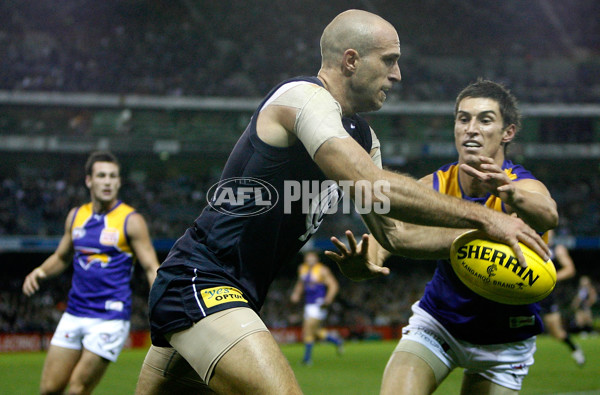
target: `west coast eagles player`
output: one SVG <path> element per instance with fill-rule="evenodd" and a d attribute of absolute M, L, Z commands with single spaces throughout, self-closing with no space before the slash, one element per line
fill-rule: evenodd
<path fill-rule="evenodd" d="M 305 351 L 302 363 L 306 365 L 312 365 L 312 351 L 315 340 L 325 340 L 334 344 L 337 348 L 338 354 L 343 353 L 343 342 L 339 335 L 322 327 L 323 322 L 327 316 L 327 307 L 330 306 L 338 292 L 339 288 L 339 284 L 329 269 L 319 261 L 319 257 L 317 251 L 309 251 L 304 254 L 304 260 L 298 269 L 298 278 L 293 290 L 290 298 L 293 303 L 298 303 L 303 293 L 305 303 L 303 321 L 303 339 L 305 346 Z"/>
<path fill-rule="evenodd" d="M 71 210 L 68 214 L 65 225 L 65 232 L 55 252 L 25 278 L 22 291 L 29 296 L 39 290 L 40 283 L 58 275 L 72 265 L 74 269 L 67 307 L 54 333 L 44 365 L 40 387 L 40 394 L 61 394 L 68 385 L 70 394 L 89 394 L 100 381 L 110 362 L 115 362 L 129 334 L 131 307 L 131 293 L 130 282 L 134 260 L 139 261 L 151 286 L 159 265 L 144 219 L 133 208 L 118 200 L 117 196 L 121 185 L 119 163 L 113 155 L 107 152 L 95 152 L 90 155 L 85 166 L 86 175 L 85 182 L 90 192 L 91 202 Z"/>
<path fill-rule="evenodd" d="M 412 306 L 413 314 L 403 332 L 402 338 L 386 366 L 380 394 L 405 394 L 415 395 L 432 393 L 455 367 L 465 367 L 461 394 L 515 394 L 520 390 L 522 382 L 534 360 L 535 336 L 544 330 L 538 304 L 519 306 L 505 305 L 490 301 L 469 290 L 458 278 L 447 261 L 440 261 L 433 278 L 427 285 L 423 298 Z M 505 159 L 505 147 L 513 140 L 520 124 L 520 116 L 515 97 L 502 86 L 491 81 L 479 80 L 465 88 L 456 99 L 454 135 L 459 159 L 424 178 L 420 181 L 442 194 L 454 196 L 518 216 L 541 234 L 558 225 L 557 206 L 545 186 L 523 167 Z M 452 238 L 446 230 L 429 229 L 405 224 L 397 224 L 397 230 L 389 236 L 398 247 L 393 252 L 418 258 L 447 257 Z M 364 235 L 362 245 L 357 246 L 351 232 L 346 232 L 351 242 L 349 251 L 339 240 L 332 238 L 342 254 L 325 253 L 340 264 L 367 259 L 378 265 L 389 253 L 378 246 L 376 241 Z M 422 243 L 428 239 L 438 239 L 437 251 L 435 245 Z"/>
<path fill-rule="evenodd" d="M 398 64 L 400 45 L 397 33 L 391 24 L 380 17 L 364 11 L 351 10 L 338 15 L 325 29 L 321 38 L 322 64 L 317 77 L 300 77 L 285 81 L 274 88 L 259 105 L 246 129 L 234 147 L 223 170 L 217 193 L 222 193 L 207 206 L 193 224 L 175 244 L 160 268 L 150 294 L 150 316 L 153 345 L 146 356 L 136 388 L 138 394 L 184 393 L 193 391 L 246 394 L 296 394 L 301 392 L 292 370 L 275 341 L 258 315 L 272 281 L 281 266 L 291 261 L 320 225 L 326 212 L 320 210 L 338 196 L 337 190 L 326 188 L 305 208 L 301 200 L 292 201 L 286 190 L 286 184 L 308 182 L 320 185 L 328 180 L 358 182 L 368 186 L 365 193 L 372 194 L 375 181 L 389 182 L 390 216 L 400 219 L 430 225 L 481 229 L 517 248 L 520 239 L 544 255 L 547 250 L 540 237 L 521 220 L 457 199 L 435 193 L 409 177 L 380 169 L 378 140 L 368 123 L 356 113 L 379 110 L 386 98 L 386 91 L 401 78 Z M 361 270 L 371 273 L 387 273 L 387 268 L 363 266 Z M 264 203 L 277 194 L 281 198 L 266 211 Z M 241 197 L 221 205 L 223 193 Z M 378 227 L 379 217 L 373 217 L 369 228 Z M 372 200 L 368 204 L 372 209 L 376 202 Z"/>

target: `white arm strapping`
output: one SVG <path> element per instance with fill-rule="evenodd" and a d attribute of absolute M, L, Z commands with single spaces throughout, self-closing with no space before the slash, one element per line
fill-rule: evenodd
<path fill-rule="evenodd" d="M 312 158 L 313 158 L 319 147 L 328 140 L 335 137 L 340 138 L 351 137 L 344 128 L 341 120 L 342 116 L 341 106 L 339 104 L 326 89 L 315 84 L 309 83 L 294 86 L 287 90 L 273 100 L 268 103 L 268 105 L 277 105 L 290 107 L 298 109 L 293 132 L 303 144 Z"/>
<path fill-rule="evenodd" d="M 382 158 L 381 153 L 380 142 L 375 133 L 373 129 L 371 127 L 371 132 L 372 142 L 371 151 L 375 150 L 375 153 L 372 154 L 371 158 L 373 162 L 378 168 L 382 169 Z"/>

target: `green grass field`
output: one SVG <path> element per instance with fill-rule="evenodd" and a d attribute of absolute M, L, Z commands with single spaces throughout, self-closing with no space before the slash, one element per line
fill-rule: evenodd
<path fill-rule="evenodd" d="M 383 370 L 389 356 L 395 346 L 396 342 L 359 342 L 347 344 L 345 354 L 342 358 L 336 355 L 332 346 L 326 344 L 315 346 L 314 357 L 314 365 L 308 368 L 299 364 L 303 351 L 302 345 L 286 345 L 281 348 L 290 361 L 305 394 L 310 395 L 326 394 L 361 395 L 377 394 Z M 525 381 L 521 394 L 600 394 L 600 337 L 578 339 L 589 359 L 583 368 L 577 367 L 570 357 L 565 346 L 546 337 L 540 337 L 538 341 L 538 350 L 535 356 L 536 362 Z M 37 393 L 38 384 L 44 357 L 44 353 L 21 353 L 17 354 L 0 354 L 0 395 L 29 395 Z M 96 390 L 96 395 L 109 395 L 132 394 L 134 390 L 138 372 L 145 355 L 145 350 L 128 350 L 123 353 L 117 363 L 110 367 L 105 377 Z M 461 380 L 461 371 L 454 371 L 435 394 L 458 394 Z"/>

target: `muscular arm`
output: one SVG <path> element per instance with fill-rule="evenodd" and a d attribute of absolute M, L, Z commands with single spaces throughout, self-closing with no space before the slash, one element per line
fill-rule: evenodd
<path fill-rule="evenodd" d="M 448 258 L 450 246 L 457 237 L 469 229 L 465 229 L 445 228 L 416 225 L 391 219 L 371 212 L 371 213 L 363 215 L 363 219 L 372 233 L 376 235 L 370 244 L 370 248 L 376 249 L 385 248 L 389 253 L 379 253 L 379 259 L 384 258 L 392 254 L 399 255 L 415 259 L 441 259 Z M 419 183 L 429 188 L 433 188 L 433 175 L 431 174 L 419 180 Z M 384 240 L 383 245 L 377 240 Z"/>
<path fill-rule="evenodd" d="M 445 228 L 425 227 L 387 219 L 365 218 L 365 221 L 371 221 L 370 230 L 383 233 L 376 239 L 380 240 L 385 236 L 386 248 L 394 254 L 406 256 L 418 259 L 434 259 L 447 258 L 452 241 L 468 229 L 457 230 Z M 544 231 L 556 226 L 555 222 L 557 218 L 556 206 L 547 189 L 541 182 L 531 179 L 526 179 L 512 182 L 501 169 L 494 165 L 506 180 L 507 185 L 502 188 L 495 186 L 491 192 L 499 195 L 501 199 L 510 200 L 510 205 L 506 203 L 507 213 L 515 213 L 532 227 L 540 231 Z M 565 267 L 562 275 L 565 279 L 574 276 L 574 267 L 567 251 L 565 260 L 572 265 Z M 428 187 L 433 189 L 433 173 L 419 180 Z M 473 169 L 469 174 L 473 175 L 477 174 L 480 179 L 484 179 L 487 174 Z M 499 193 L 497 189 L 503 189 Z"/>
<path fill-rule="evenodd" d="M 566 247 L 562 245 L 556 245 L 555 249 L 555 262 L 557 261 L 561 268 L 556 273 L 557 281 L 562 281 L 571 278 L 575 276 L 576 272 L 575 266 L 571 257 Z"/>
<path fill-rule="evenodd" d="M 65 222 L 65 230 L 63 235 L 55 252 L 46 259 L 42 264 L 27 275 L 22 288 L 25 295 L 30 296 L 39 291 L 40 282 L 46 279 L 54 277 L 60 274 L 70 266 L 73 255 L 73 246 L 71 234 L 71 224 L 75 210 L 73 208 L 69 213 Z"/>
<path fill-rule="evenodd" d="M 130 240 L 130 244 L 136 257 L 144 271 L 149 284 L 151 286 L 155 279 L 157 270 L 159 266 L 158 259 L 150 238 L 147 226 L 142 216 L 142 215 L 135 213 L 128 218 L 126 230 Z"/>
<path fill-rule="evenodd" d="M 487 226 L 487 209 L 477 205 L 437 193 L 407 176 L 379 169 L 372 162 L 368 154 L 352 139 L 346 139 L 332 138 L 323 144 L 315 154 L 314 160 L 328 178 L 338 182 L 344 180 L 356 181 L 361 180 L 368 181 L 372 186 L 377 181 L 384 181 L 390 186 L 390 190 L 386 194 L 390 204 L 389 217 L 403 221 L 424 225 L 466 228 L 479 228 Z M 384 202 L 377 197 L 374 190 L 369 190 L 372 197 L 371 205 Z M 359 192 L 365 195 L 364 191 L 358 191 L 351 187 L 351 195 Z"/>
<path fill-rule="evenodd" d="M 524 179 L 517 181 L 512 181 L 499 165 L 494 163 L 493 159 L 485 157 L 480 157 L 482 163 L 479 169 L 461 163 L 461 170 L 476 179 L 482 187 L 490 193 L 497 196 L 504 202 L 508 213 L 515 213 L 526 223 L 539 232 L 545 232 L 556 227 L 558 223 L 558 217 L 557 206 L 544 184 L 537 180 L 531 179 Z"/>
<path fill-rule="evenodd" d="M 507 213 L 515 213 L 533 228 L 540 232 L 544 232 L 554 228 L 558 225 L 558 214 L 556 202 L 552 199 L 548 190 L 540 181 L 529 179 L 513 182 L 514 192 L 510 194 L 502 192 L 498 195 L 506 204 Z"/>
<path fill-rule="evenodd" d="M 321 146 L 314 157 L 315 161 L 328 177 L 333 180 L 366 180 L 373 186 L 375 182 L 382 180 L 390 185 L 390 191 L 386 193 L 390 204 L 389 217 L 406 222 L 422 225 L 481 230 L 491 238 L 507 244 L 513 249 L 521 264 L 525 264 L 525 259 L 517 242 L 521 241 L 528 245 L 544 258 L 548 256 L 547 247 L 538 234 L 521 220 L 480 205 L 438 193 L 409 177 L 379 169 L 372 162 L 368 154 L 352 139 L 331 138 Z M 378 202 L 376 192 L 371 189 L 372 207 Z M 385 240 L 377 240 L 385 246 Z M 357 192 L 352 188 L 351 193 Z"/>
<path fill-rule="evenodd" d="M 414 225 L 372 213 L 363 215 L 363 219 L 367 224 L 372 234 L 368 236 L 368 252 L 362 252 L 363 242 L 357 245 L 352 232 L 346 232 L 350 246 L 350 251 L 337 238 L 332 238 L 340 253 L 325 252 L 329 257 L 336 261 L 338 265 L 347 267 L 351 257 L 356 261 L 360 261 L 361 254 L 372 265 L 376 267 L 382 267 L 385 260 L 392 254 L 404 256 L 416 259 L 443 259 L 448 258 L 451 244 L 458 236 L 468 230 Z M 574 275 L 575 269 L 571 259 L 565 248 L 561 245 L 562 249 L 557 249 L 557 257 L 561 263 L 560 257 L 564 257 L 565 266 L 557 274 L 557 279 L 567 279 Z M 418 181 L 429 188 L 433 188 L 433 173 L 422 178 Z M 531 183 L 527 182 L 520 185 L 518 189 L 527 192 L 527 188 L 539 189 L 538 182 Z"/>
<path fill-rule="evenodd" d="M 554 226 L 557 219 L 556 205 L 545 186 L 537 180 L 527 179 L 512 182 L 498 166 L 489 164 L 490 173 L 485 173 L 466 166 L 468 174 L 475 176 L 482 182 L 490 182 L 489 188 L 491 193 L 497 194 L 502 199 L 510 200 L 510 205 L 504 200 L 508 213 L 515 213 L 529 225 L 540 231 L 544 231 Z M 467 229 L 458 230 L 445 228 L 425 227 L 386 219 L 377 221 L 370 220 L 374 223 L 368 228 L 385 234 L 388 249 L 394 254 L 406 256 L 418 259 L 432 259 L 447 258 L 452 241 Z M 557 280 L 571 278 L 575 273 L 574 266 L 567 251 L 562 246 L 561 254 L 565 261 L 565 266 L 557 274 Z M 430 174 L 419 181 L 428 187 L 433 189 L 433 175 Z M 498 175 L 499 179 L 487 180 L 487 174 Z M 395 229 L 391 228 L 392 222 Z M 492 172 L 497 168 L 497 172 Z M 502 186 L 498 187 L 499 182 Z"/>
<path fill-rule="evenodd" d="M 327 288 L 327 291 L 324 302 L 325 305 L 331 305 L 339 290 L 339 283 L 328 268 L 323 267 L 323 276 L 324 276 L 323 280 Z"/>
<path fill-rule="evenodd" d="M 385 215 L 398 220 L 423 225 L 467 229 L 480 229 L 493 239 L 503 242 L 511 246 L 522 264 L 526 261 L 517 242 L 522 241 L 543 256 L 547 256 L 547 248 L 539 236 L 521 220 L 466 201 L 440 194 L 422 185 L 410 177 L 382 170 L 373 163 L 367 152 L 343 130 L 340 107 L 321 91 L 313 96 L 315 100 L 302 95 L 302 101 L 293 96 L 287 103 L 283 98 L 274 105 L 267 106 L 261 113 L 257 121 L 257 131 L 259 138 L 269 144 L 277 146 L 289 146 L 296 138 L 300 139 L 315 162 L 329 179 L 336 181 L 366 181 L 371 185 L 371 189 L 361 190 L 363 196 L 369 194 L 375 198 L 368 202 L 371 208 L 389 201 L 389 212 Z M 374 188 L 376 181 L 387 183 L 390 187 L 383 199 Z M 388 247 L 381 231 L 373 234 L 384 247 Z M 349 191 L 354 198 L 356 190 L 352 185 Z"/>

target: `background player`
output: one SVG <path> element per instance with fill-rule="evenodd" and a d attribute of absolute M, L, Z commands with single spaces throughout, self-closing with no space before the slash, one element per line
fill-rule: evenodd
<path fill-rule="evenodd" d="M 95 152 L 90 155 L 85 166 L 85 183 L 90 192 L 91 202 L 70 210 L 65 223 L 65 232 L 55 252 L 25 278 L 22 291 L 29 297 L 39 290 L 40 283 L 60 274 L 72 264 L 74 270 L 67 308 L 60 321 L 51 342 L 43 369 L 40 390 L 41 394 L 60 394 L 69 385 L 69 394 L 89 394 L 99 382 L 111 361 L 115 362 L 129 334 L 131 307 L 131 294 L 130 281 L 134 262 L 137 258 L 144 270 L 149 284 L 153 283 L 158 267 L 158 261 L 143 217 L 117 198 L 121 184 L 119 163 L 113 155 L 107 152 Z"/>
<path fill-rule="evenodd" d="M 521 239 L 545 256 L 548 250 L 540 237 L 520 219 L 436 193 L 409 177 L 381 170 L 378 140 L 366 121 L 356 113 L 379 110 L 386 98 L 386 92 L 401 78 L 398 63 L 400 48 L 397 32 L 390 23 L 371 13 L 352 9 L 339 15 L 325 28 L 321 40 L 322 64 L 317 77 L 304 77 L 288 80 L 275 87 L 258 107 L 247 128 L 234 147 L 221 176 L 220 192 L 244 197 L 240 188 L 271 186 L 283 199 L 269 210 L 255 216 L 258 205 L 256 197 L 224 204 L 224 212 L 209 205 L 176 243 L 160 268 L 150 295 L 150 316 L 153 344 L 146 357 L 137 386 L 138 394 L 161 394 L 208 387 L 218 393 L 296 394 L 300 389 L 288 363 L 257 313 L 264 302 L 270 284 L 281 266 L 291 260 L 321 224 L 327 206 L 340 196 L 331 184 L 306 210 L 301 201 L 285 201 L 287 183 L 336 181 L 347 180 L 373 186 L 376 181 L 389 184 L 390 217 L 427 225 L 480 229 L 511 246 L 524 261 L 517 242 Z M 360 269 L 373 275 L 387 273 L 388 269 L 372 266 Z M 385 244 L 385 225 L 375 231 Z M 377 228 L 380 216 L 369 219 L 370 227 Z M 245 184 L 227 182 L 244 176 Z"/>
<path fill-rule="evenodd" d="M 589 276 L 581 276 L 577 293 L 572 302 L 572 307 L 575 311 L 575 331 L 585 334 L 593 333 L 593 316 L 591 308 L 597 301 L 597 292 L 590 279 Z"/>
<path fill-rule="evenodd" d="M 559 306 L 555 296 L 556 289 L 549 296 L 540 302 L 541 312 L 546 332 L 554 338 L 565 343 L 571 351 L 571 355 L 578 365 L 582 366 L 585 362 L 585 356 L 580 346 L 576 345 L 569 334 L 564 328 Z M 555 244 L 554 239 L 554 231 L 550 231 L 548 234 L 551 251 L 552 259 L 558 270 L 556 276 L 558 282 L 566 280 L 575 276 L 576 269 L 572 259 L 566 247 L 561 244 Z"/>
<path fill-rule="evenodd" d="M 298 303 L 303 293 L 305 303 L 303 321 L 303 339 L 305 346 L 305 351 L 302 363 L 308 365 L 312 365 L 312 351 L 315 340 L 325 340 L 336 345 L 339 354 L 343 353 L 343 341 L 338 335 L 331 331 L 327 331 L 322 325 L 327 316 L 327 307 L 331 305 L 339 290 L 339 284 L 327 266 L 319 262 L 319 256 L 317 252 L 313 251 L 309 251 L 304 254 L 304 262 L 299 266 L 298 273 L 298 278 L 290 298 L 293 303 Z"/>
<path fill-rule="evenodd" d="M 469 290 L 458 278 L 447 261 L 440 261 L 432 280 L 427 284 L 423 298 L 413 305 L 413 315 L 386 367 L 381 390 L 382 394 L 431 394 L 455 367 L 465 367 L 462 389 L 462 394 L 512 394 L 518 392 L 531 364 L 535 350 L 535 335 L 542 331 L 542 323 L 538 305 L 512 306 L 492 302 Z M 556 205 L 545 186 L 537 180 L 524 168 L 505 159 L 505 147 L 513 140 L 520 125 L 520 116 L 515 98 L 502 86 L 490 81 L 478 81 L 465 88 L 456 99 L 454 138 L 459 160 L 425 177 L 420 181 L 439 192 L 475 202 L 497 210 L 518 215 L 538 231 L 544 232 L 556 226 L 558 219 Z M 351 232 L 347 232 L 350 243 L 350 251 L 337 238 L 332 238 L 342 254 L 326 253 L 343 267 L 361 259 L 368 259 L 378 266 L 388 253 L 377 247 L 377 242 L 363 235 L 363 245 L 357 246 Z M 394 239 L 398 241 L 398 252 L 417 250 L 429 238 L 438 239 L 435 230 L 399 224 Z M 448 256 L 450 242 L 442 250 L 411 254 L 418 258 L 439 254 Z M 370 243 L 376 245 L 369 250 Z"/>

